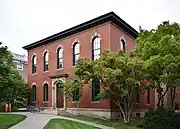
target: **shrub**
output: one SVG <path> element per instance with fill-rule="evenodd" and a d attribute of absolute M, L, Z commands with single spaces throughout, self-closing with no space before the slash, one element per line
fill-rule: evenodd
<path fill-rule="evenodd" d="M 5 106 L 4 105 L 0 105 L 0 112 L 4 112 L 5 110 Z"/>
<path fill-rule="evenodd" d="M 18 110 L 19 109 L 15 106 L 13 107 L 12 108 L 12 112 L 17 112 Z"/>
<path fill-rule="evenodd" d="M 145 129 L 180 129 L 180 115 L 177 115 L 175 112 L 171 111 L 168 110 L 163 108 L 159 108 L 155 110 L 154 110 L 151 108 L 145 115 L 145 116 L 142 123 L 142 127 Z"/>

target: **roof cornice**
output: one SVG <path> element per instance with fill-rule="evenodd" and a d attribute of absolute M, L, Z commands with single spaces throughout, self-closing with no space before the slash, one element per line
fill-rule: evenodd
<path fill-rule="evenodd" d="M 23 47 L 25 50 L 29 50 L 40 46 L 57 40 L 61 39 L 66 37 L 80 32 L 86 30 L 95 26 L 100 25 L 107 22 L 111 22 L 110 21 L 117 25 L 119 27 L 130 35 L 135 38 L 137 37 L 138 32 L 123 20 L 117 15 L 113 12 L 111 12 L 106 14 L 105 14 L 93 19 L 78 25 L 63 31 L 48 37 L 33 43 L 25 46 Z"/>

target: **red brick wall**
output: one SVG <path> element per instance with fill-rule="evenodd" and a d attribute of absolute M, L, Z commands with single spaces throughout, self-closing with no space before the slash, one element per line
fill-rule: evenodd
<path fill-rule="evenodd" d="M 74 40 L 77 39 L 80 41 L 80 58 L 91 58 L 92 53 L 91 51 L 92 45 L 91 40 L 96 31 L 101 37 L 101 52 L 105 49 L 109 49 L 109 42 L 110 44 L 109 35 L 109 28 L 110 24 L 106 22 L 106 24 L 101 25 L 68 37 L 63 39 L 58 40 L 54 42 L 38 47 L 28 51 L 28 63 L 29 61 L 28 68 L 28 82 L 30 87 L 34 81 L 35 82 L 37 87 L 37 103 L 38 105 L 43 103 L 43 83 L 45 80 L 49 82 L 49 105 L 47 106 L 52 106 L 52 98 L 51 79 L 48 77 L 50 76 L 58 74 L 71 74 L 73 69 L 72 64 L 72 45 Z M 91 89 L 89 86 L 85 86 L 87 87 L 84 87 L 84 93 L 81 99 L 80 106 L 80 107 L 97 108 L 108 108 L 110 107 L 109 100 L 105 100 L 101 102 L 98 104 L 91 103 Z M 60 44 L 63 48 L 63 52 L 64 56 L 63 61 L 64 61 L 63 68 L 62 70 L 57 70 L 57 58 L 56 51 L 59 45 Z M 43 53 L 46 48 L 49 52 L 49 71 L 44 73 L 43 68 Z M 33 75 L 32 74 L 32 63 L 31 58 L 34 53 L 36 54 L 37 58 L 37 74 Z M 73 107 L 76 105 L 69 101 L 68 102 L 68 107 Z"/>

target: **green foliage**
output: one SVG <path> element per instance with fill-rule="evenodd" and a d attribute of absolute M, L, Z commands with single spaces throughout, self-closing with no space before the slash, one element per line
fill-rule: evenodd
<path fill-rule="evenodd" d="M 141 86 L 139 88 L 140 90 L 142 86 L 136 84 L 141 84 L 140 82 L 143 78 L 144 75 L 143 70 L 144 69 L 143 64 L 144 62 L 132 52 L 133 53 L 125 53 L 120 51 L 118 52 L 113 52 L 105 51 L 99 60 L 92 61 L 88 59 L 84 59 L 80 60 L 76 66 L 76 68 L 75 75 L 79 78 L 82 83 L 89 83 L 91 87 L 91 84 L 92 80 L 96 80 L 97 78 L 100 82 L 100 85 L 103 90 L 99 93 L 98 98 L 99 96 L 101 100 L 106 99 L 110 99 L 116 104 L 120 107 L 120 111 L 121 111 L 124 117 L 124 121 L 125 123 L 129 123 L 131 111 L 132 111 L 134 103 L 136 97 L 135 97 L 137 86 Z M 122 109 L 121 102 L 123 98 L 125 107 L 123 108 Z M 124 112 L 128 112 L 129 113 L 124 113 Z"/>
<path fill-rule="evenodd" d="M 76 100 L 79 100 L 82 95 L 82 88 L 80 87 L 81 85 L 80 84 L 80 80 L 76 77 L 77 78 L 72 77 L 72 78 L 67 79 L 66 83 L 62 84 L 64 85 L 64 89 L 63 89 L 66 96 L 67 97 L 73 97 L 75 95 Z"/>
<path fill-rule="evenodd" d="M 0 90 L 0 102 L 9 102 L 13 104 L 16 102 L 16 103 L 21 102 L 27 102 L 28 92 L 27 84 L 25 84 L 24 80 L 22 78 L 19 74 L 17 70 L 13 68 L 12 56 L 10 52 L 9 52 L 7 47 L 2 47 L 4 46 L 0 47 Z"/>
<path fill-rule="evenodd" d="M 17 107 L 15 106 L 13 106 L 11 111 L 14 112 L 18 112 L 19 111 Z"/>
<path fill-rule="evenodd" d="M 4 112 L 5 110 L 5 105 L 0 105 L 0 112 Z"/>
<path fill-rule="evenodd" d="M 145 62 L 146 78 L 144 79 L 151 81 L 152 83 L 153 88 L 157 88 L 158 98 L 158 105 L 156 106 L 163 106 L 163 103 L 164 97 L 169 89 L 170 88 L 178 87 L 180 83 L 180 62 L 180 31 L 180 25 L 176 23 L 174 23 L 170 24 L 169 21 L 166 21 L 161 24 L 155 29 L 150 30 L 150 31 L 141 29 L 139 36 L 136 41 L 137 45 L 136 52 Z M 165 92 L 163 92 L 163 85 L 167 87 L 165 87 Z"/>
<path fill-rule="evenodd" d="M 142 123 L 143 129 L 179 129 L 180 127 L 179 120 L 180 122 L 180 116 L 177 115 L 173 112 L 163 108 L 159 108 L 155 110 L 151 109 L 148 109 L 150 110 L 146 113 Z"/>

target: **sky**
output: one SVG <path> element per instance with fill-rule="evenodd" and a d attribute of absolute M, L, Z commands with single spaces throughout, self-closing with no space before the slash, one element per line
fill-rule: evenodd
<path fill-rule="evenodd" d="M 113 11 L 134 28 L 137 30 L 141 25 L 143 29 L 150 29 L 155 28 L 163 21 L 168 20 L 171 22 L 176 22 L 180 23 L 180 0 L 0 0 L 0 42 L 9 47 L 10 51 L 15 53 L 27 55 L 27 51 L 23 50 L 22 47 L 51 35 L 67 29 L 74 26 L 109 12 Z"/>

